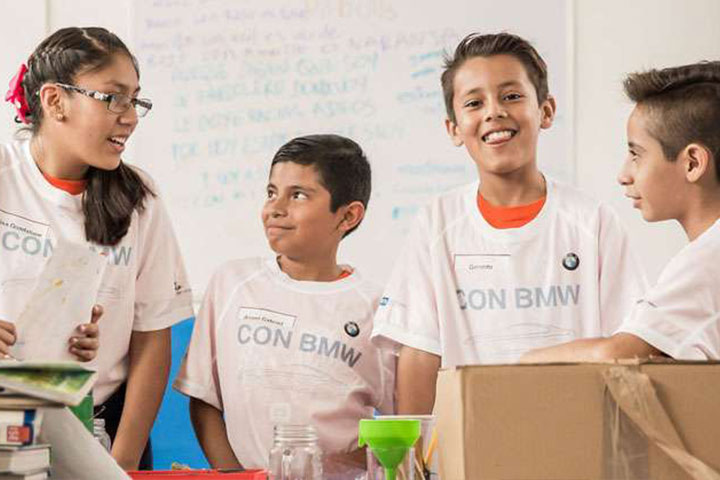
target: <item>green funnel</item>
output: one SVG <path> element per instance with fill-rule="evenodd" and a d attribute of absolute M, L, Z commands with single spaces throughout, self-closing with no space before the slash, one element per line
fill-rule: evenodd
<path fill-rule="evenodd" d="M 380 463 L 384 467 L 386 480 L 396 480 L 396 468 L 403 460 L 408 451 L 415 443 L 420 436 L 421 425 L 420 420 L 404 419 L 380 420 L 360 419 L 358 445 L 361 447 L 367 444 Z"/>

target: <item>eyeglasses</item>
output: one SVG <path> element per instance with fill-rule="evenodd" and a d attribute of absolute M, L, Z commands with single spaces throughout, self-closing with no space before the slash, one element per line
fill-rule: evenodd
<path fill-rule="evenodd" d="M 110 112 L 120 114 L 124 113 L 130 109 L 130 107 L 134 107 L 138 117 L 144 117 L 152 108 L 152 101 L 148 99 L 133 98 L 123 94 L 119 94 L 115 93 L 111 94 L 103 93 L 98 91 L 86 89 L 72 85 L 57 83 L 55 84 L 61 87 L 107 103 L 107 107 Z"/>

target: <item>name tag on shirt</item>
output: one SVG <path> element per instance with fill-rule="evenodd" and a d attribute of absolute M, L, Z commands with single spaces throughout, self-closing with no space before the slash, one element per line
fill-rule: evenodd
<path fill-rule="evenodd" d="M 48 224 L 32 220 L 16 214 L 0 209 L 0 230 L 5 231 L 15 231 L 19 239 L 29 236 L 41 239 L 45 237 L 50 229 Z"/>
<path fill-rule="evenodd" d="M 248 323 L 252 322 L 256 322 L 272 327 L 287 329 L 294 329 L 297 318 L 296 316 L 266 309 L 258 308 L 240 307 L 237 318 L 241 321 Z"/>
<path fill-rule="evenodd" d="M 454 266 L 456 273 L 463 274 L 477 275 L 490 274 L 500 271 L 504 271 L 508 267 L 511 258 L 511 254 L 454 254 Z"/>

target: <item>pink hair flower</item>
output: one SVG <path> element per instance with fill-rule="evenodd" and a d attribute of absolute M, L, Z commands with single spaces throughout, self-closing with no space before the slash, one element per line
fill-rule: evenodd
<path fill-rule="evenodd" d="M 17 118 L 23 123 L 28 124 L 29 122 L 27 116 L 29 112 L 29 108 L 22 84 L 22 81 L 27 70 L 27 66 L 22 63 L 16 75 L 11 80 L 9 84 L 9 89 L 6 94 L 5 100 L 13 104 L 17 112 Z"/>

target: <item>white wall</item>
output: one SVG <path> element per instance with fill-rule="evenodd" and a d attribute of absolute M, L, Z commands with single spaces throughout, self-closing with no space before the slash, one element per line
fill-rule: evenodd
<path fill-rule="evenodd" d="M 625 73 L 640 69 L 694 62 L 701 59 L 720 59 L 720 0 L 603 0 L 575 0 L 575 66 L 576 172 L 577 184 L 587 192 L 610 203 L 618 210 L 631 233 L 643 264 L 647 267 L 651 279 L 655 278 L 664 264 L 686 241 L 679 226 L 669 223 L 654 225 L 645 224 L 622 195 L 622 190 L 616 183 L 616 174 L 626 153 L 624 125 L 631 106 L 623 97 L 621 83 Z M 111 29 L 131 43 L 131 0 L 24 0 L 22 9 L 13 0 L 0 0 L 3 16 L 0 20 L 0 85 L 4 87 L 20 61 L 24 60 L 41 37 L 43 30 L 51 31 L 62 26 L 98 24 Z M 0 142 L 9 140 L 13 129 L 9 107 L 0 108 Z"/>
<path fill-rule="evenodd" d="M 10 139 L 17 126 L 13 120 L 15 114 L 14 109 L 4 102 L 5 94 L 10 79 L 17 71 L 21 63 L 25 62 L 36 45 L 45 35 L 46 6 L 44 0 L 24 0 L 21 6 L 11 0 L 0 0 L 0 63 L 0 103 L 0 142 L 5 142 Z"/>

